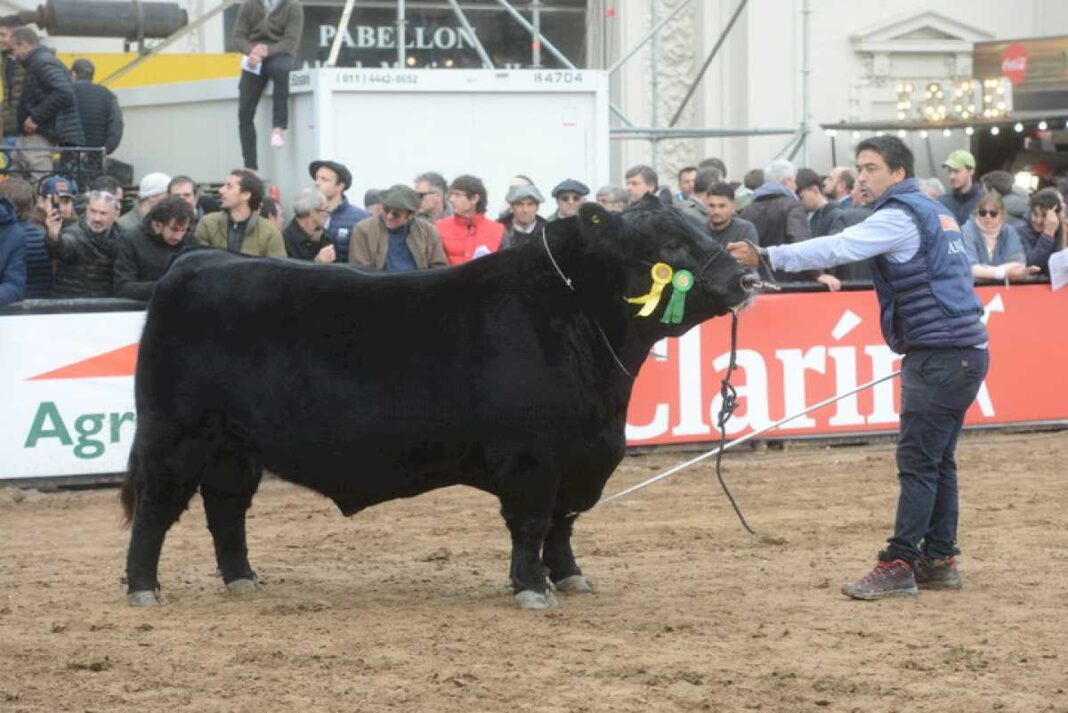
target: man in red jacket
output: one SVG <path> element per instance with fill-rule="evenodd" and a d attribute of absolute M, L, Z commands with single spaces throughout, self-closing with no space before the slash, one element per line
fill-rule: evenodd
<path fill-rule="evenodd" d="M 436 221 L 435 225 L 439 232 L 449 265 L 462 264 L 472 259 L 497 251 L 500 246 L 504 228 L 502 224 L 486 218 L 485 213 L 488 202 L 484 183 L 478 177 L 463 175 L 453 180 L 449 190 L 449 200 L 454 215 Z"/>

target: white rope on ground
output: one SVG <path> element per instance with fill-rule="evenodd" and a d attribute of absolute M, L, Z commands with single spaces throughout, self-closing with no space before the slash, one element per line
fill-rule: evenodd
<path fill-rule="evenodd" d="M 900 370 L 870 381 L 851 390 L 828 398 L 787 417 L 709 451 L 665 471 L 635 485 L 600 500 L 594 507 L 604 505 L 617 500 L 677 473 L 689 467 L 714 456 L 721 452 L 742 444 L 759 436 L 775 429 L 797 418 L 896 377 L 902 374 Z"/>

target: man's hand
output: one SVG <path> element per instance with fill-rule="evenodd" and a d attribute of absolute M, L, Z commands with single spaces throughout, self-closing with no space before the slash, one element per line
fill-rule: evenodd
<path fill-rule="evenodd" d="M 1043 227 L 1042 233 L 1049 236 L 1055 236 L 1056 231 L 1060 224 L 1060 219 L 1056 212 L 1052 209 L 1047 209 L 1044 216 Z"/>
<path fill-rule="evenodd" d="M 262 43 L 260 44 L 256 44 L 252 49 L 249 56 L 255 56 L 259 60 L 265 59 L 269 53 L 269 49 L 267 45 Z"/>
<path fill-rule="evenodd" d="M 247 57 L 247 62 L 250 68 L 254 68 L 261 63 L 261 58 L 254 53 L 250 53 Z"/>
<path fill-rule="evenodd" d="M 730 242 L 727 248 L 732 257 L 738 262 L 743 265 L 752 268 L 757 268 L 760 264 L 760 255 L 757 247 L 748 241 Z"/>
<path fill-rule="evenodd" d="M 23 127 L 25 134 L 32 134 L 36 132 L 38 126 L 31 117 L 27 117 L 24 121 Z"/>
<path fill-rule="evenodd" d="M 1032 275 L 1039 273 L 1042 270 L 1036 266 L 1027 266 L 1023 263 L 1019 262 L 1009 262 L 998 267 L 1005 270 L 1005 276 L 1010 281 L 1020 281 L 1025 280 Z"/>
<path fill-rule="evenodd" d="M 336 262 L 336 252 L 333 245 L 327 245 L 320 249 L 314 259 L 315 262 L 324 264 Z"/>
<path fill-rule="evenodd" d="M 59 213 L 58 209 L 53 208 L 49 210 L 45 221 L 48 239 L 53 243 L 58 242 L 63 225 L 63 220 Z"/>
<path fill-rule="evenodd" d="M 840 291 L 842 287 L 841 282 L 837 277 L 829 274 L 821 274 L 816 278 L 818 282 L 827 286 L 830 292 L 835 292 Z"/>

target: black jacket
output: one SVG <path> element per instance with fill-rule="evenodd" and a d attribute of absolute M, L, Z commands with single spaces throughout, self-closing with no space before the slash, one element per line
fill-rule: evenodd
<path fill-rule="evenodd" d="M 313 261 L 321 249 L 334 243 L 324 231 L 320 236 L 319 241 L 312 241 L 308 235 L 294 217 L 283 230 L 282 235 L 288 257 L 303 260 Z"/>
<path fill-rule="evenodd" d="M 149 300 L 157 282 L 162 276 L 175 256 L 186 249 L 196 247 L 198 244 L 192 232 L 187 231 L 182 241 L 176 245 L 167 244 L 161 235 L 152 233 L 146 223 L 142 222 L 134 231 L 120 236 L 118 240 L 118 250 L 114 265 L 113 283 L 115 296 L 125 298 L 144 301 Z"/>
<path fill-rule="evenodd" d="M 535 215 L 535 227 L 531 233 L 525 233 L 514 230 L 513 215 L 509 214 L 501 241 L 500 250 L 525 244 L 539 236 L 543 228 L 548 221 L 539 215 Z"/>
<path fill-rule="evenodd" d="M 836 234 L 845 229 L 846 225 L 844 211 L 836 202 L 828 202 L 825 206 L 809 215 L 809 220 L 812 236 L 817 237 Z"/>
<path fill-rule="evenodd" d="M 18 107 L 18 123 L 20 131 L 26 118 L 31 117 L 38 127 L 36 133 L 59 145 L 83 145 L 85 140 L 69 71 L 48 48 L 38 46 L 21 62 L 27 71 Z"/>
<path fill-rule="evenodd" d="M 54 298 L 86 298 L 109 297 L 113 295 L 113 268 L 122 235 L 121 229 L 114 225 L 106 234 L 97 234 L 90 231 L 86 222 L 82 220 L 62 231 L 57 242 L 47 240 L 46 245 L 55 262 L 53 294 Z"/>
<path fill-rule="evenodd" d="M 85 138 L 84 146 L 105 147 L 107 154 L 112 154 L 120 144 L 124 130 L 123 116 L 116 97 L 108 88 L 88 81 L 74 81 L 73 88 Z"/>
<path fill-rule="evenodd" d="M 740 213 L 740 217 L 753 223 L 757 231 L 761 247 L 798 243 L 811 237 L 811 231 L 804 208 L 800 202 L 789 190 L 780 184 L 768 182 L 755 191 L 753 201 Z M 775 271 L 774 276 L 777 281 L 793 281 L 806 280 L 810 277 L 810 273 L 790 273 L 782 271 Z"/>

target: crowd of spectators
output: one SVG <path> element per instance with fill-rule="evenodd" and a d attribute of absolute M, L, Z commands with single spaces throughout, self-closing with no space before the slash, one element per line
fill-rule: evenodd
<path fill-rule="evenodd" d="M 342 263 L 366 270 L 388 272 L 445 268 L 528 243 L 550 222 L 574 216 L 592 192 L 576 178 L 563 178 L 549 192 L 553 207 L 527 175 L 512 177 L 500 215 L 490 218 L 488 189 L 479 177 L 463 174 L 449 181 L 433 170 L 414 177 L 411 184 L 366 191 L 364 210 L 347 199 L 353 176 L 348 166 L 333 160 L 316 160 L 308 166 L 309 183 L 287 206 L 252 169 L 236 169 L 223 179 L 213 206 L 192 178 L 151 172 L 143 176 L 129 210 L 119 214 L 125 191 L 113 177 L 101 176 L 81 192 L 70 178 L 54 175 L 34 184 L 15 175 L 0 182 L 0 304 L 26 299 L 120 297 L 146 301 L 175 254 L 200 245 L 244 254 L 326 263 Z M 618 211 L 650 194 L 677 208 L 693 227 L 723 244 L 745 240 L 764 246 L 797 243 L 815 236 L 835 234 L 865 219 L 872 211 L 852 168 L 839 166 L 824 174 L 777 158 L 761 170 L 748 171 L 742 183 L 729 183 L 722 160 L 710 159 L 679 171 L 677 186 L 664 186 L 652 167 L 638 164 L 625 173 L 623 186 L 602 186 L 592 197 L 609 211 Z M 975 160 L 967 151 L 954 151 L 945 160 L 952 190 L 941 193 L 928 181 L 924 189 L 957 217 L 975 280 L 1025 281 L 1047 272 L 1051 253 L 1064 248 L 1064 197 L 1053 187 L 1026 196 L 1003 170 L 974 178 Z M 871 280 L 865 262 L 814 273 L 776 273 L 771 277 L 783 284 L 834 291 Z"/>

